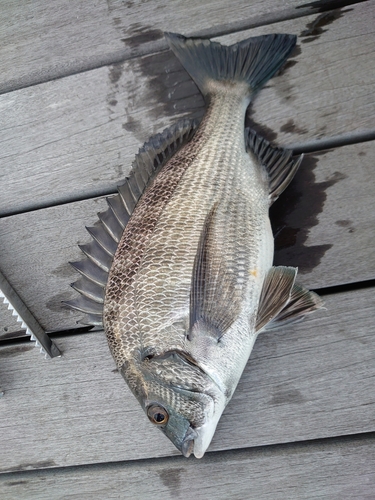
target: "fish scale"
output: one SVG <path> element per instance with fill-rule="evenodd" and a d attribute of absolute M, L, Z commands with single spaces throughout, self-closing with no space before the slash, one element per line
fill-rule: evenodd
<path fill-rule="evenodd" d="M 205 217 L 211 206 L 217 202 L 219 194 L 223 194 L 225 207 L 229 197 L 234 195 L 232 183 L 228 179 L 242 179 L 238 172 L 239 168 L 234 160 L 232 169 L 228 170 L 224 162 L 226 154 L 223 154 L 223 162 L 218 154 L 211 157 L 211 161 L 206 161 L 204 150 L 212 151 L 213 147 L 203 127 L 201 144 L 195 146 L 203 149 L 203 154 L 199 153 L 181 180 L 167 206 L 161 215 L 142 259 L 142 268 L 136 277 L 137 299 L 137 307 L 140 318 L 150 316 L 154 317 L 154 325 L 158 333 L 158 348 L 164 349 L 169 345 L 183 345 L 186 337 L 186 329 L 180 329 L 176 338 L 175 333 L 163 327 L 168 321 L 171 310 L 174 310 L 178 302 L 185 304 L 185 315 L 188 316 L 188 302 L 195 251 Z M 163 265 L 164 261 L 168 262 L 168 272 L 179 285 L 180 300 L 176 297 L 174 289 L 166 279 L 167 275 Z M 155 344 L 155 333 L 142 329 L 142 337 L 147 346 Z M 220 179 L 217 189 L 208 190 L 208 181 L 215 177 Z M 174 241 L 178 241 L 179 251 L 175 252 L 169 245 Z M 183 229 L 176 228 L 175 219 L 183 219 Z M 231 252 L 238 255 L 238 248 L 242 244 L 236 239 L 231 241 L 238 247 Z M 208 120 L 215 120 L 217 116 L 213 113 Z M 236 221 L 228 220 L 225 227 Z M 207 120 L 207 128 L 210 128 L 211 122 Z M 236 129 L 232 136 L 236 139 Z M 242 165 L 242 168 L 248 168 L 248 165 Z M 155 307 L 150 306 L 153 300 Z M 218 106 L 219 114 L 222 106 Z M 250 251 L 249 242 L 246 246 Z M 230 136 L 227 141 L 231 142 Z M 244 150 L 244 139 L 242 142 Z M 200 204 L 199 209 L 195 208 Z M 155 320 L 156 316 L 160 321 Z"/>
<path fill-rule="evenodd" d="M 145 246 L 151 234 L 155 224 L 166 203 L 171 192 L 168 173 L 173 171 L 173 179 L 175 183 L 186 167 L 177 154 L 156 179 L 151 189 L 145 193 L 141 203 L 136 208 L 131 219 L 126 227 L 118 247 L 107 285 L 104 309 L 104 319 L 110 344 L 113 338 L 116 345 L 116 353 L 121 353 L 116 359 L 118 366 L 122 365 L 131 350 L 138 350 L 141 343 L 141 349 L 147 346 L 139 334 L 137 315 L 135 302 L 136 298 L 136 292 L 134 279 L 136 271 L 139 267 Z M 124 332 L 126 332 L 123 349 L 118 346 L 118 341 L 122 345 Z M 147 210 L 150 205 L 153 210 Z M 121 289 L 117 284 L 121 282 Z M 127 258 L 132 255 L 132 259 Z"/>
<path fill-rule="evenodd" d="M 95 241 L 83 248 L 90 261 L 72 264 L 84 277 L 72 286 L 83 296 L 67 305 L 87 313 L 86 321 L 103 322 L 110 349 L 121 373 L 153 424 L 159 427 L 185 456 L 193 454 L 200 459 L 209 446 L 217 424 L 237 385 L 258 334 L 262 331 L 279 327 L 321 307 L 322 303 L 317 295 L 295 284 L 297 269 L 288 267 L 272 267 L 273 241 L 268 208 L 291 181 L 302 159 L 293 159 L 290 151 L 276 148 L 244 126 L 246 109 L 255 94 L 282 65 L 295 45 L 297 37 L 290 35 L 270 35 L 252 38 L 229 47 L 201 39 L 188 39 L 180 35 L 166 34 L 169 45 L 199 87 L 207 102 L 207 109 L 200 126 L 186 119 L 150 139 L 139 151 L 129 176 L 119 190 L 119 195 L 109 200 L 109 209 L 99 216 L 101 222 L 88 230 Z"/>

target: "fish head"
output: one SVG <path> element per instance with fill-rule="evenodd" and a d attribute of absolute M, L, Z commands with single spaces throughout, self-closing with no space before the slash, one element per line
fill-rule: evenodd
<path fill-rule="evenodd" d="M 142 406 L 150 422 L 164 433 L 181 452 L 185 457 L 189 457 L 193 452 L 196 458 L 201 458 L 210 444 L 218 422 L 226 405 L 227 399 L 222 391 L 210 377 L 200 369 L 186 353 L 175 350 L 161 355 L 147 357 L 132 367 L 132 373 L 129 373 L 129 366 L 123 365 L 122 374 Z M 129 377 L 133 379 L 133 383 L 129 383 Z"/>

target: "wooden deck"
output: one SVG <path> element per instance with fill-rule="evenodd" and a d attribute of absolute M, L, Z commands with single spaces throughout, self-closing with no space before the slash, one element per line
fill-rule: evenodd
<path fill-rule="evenodd" d="M 312 500 L 316 499 L 375 500 L 375 332 L 374 319 L 375 257 L 375 123 L 375 0 L 359 2 L 322 0 L 315 2 L 252 0 L 185 2 L 167 0 L 150 2 L 106 0 L 5 2 L 1 9 L 0 54 L 0 269 L 45 330 L 49 332 L 64 356 L 45 360 L 4 305 L 0 303 L 0 388 L 5 392 L 0 402 L 0 499 L 26 499 L 191 499 Z M 173 445 L 151 426 L 115 368 L 103 332 L 77 330 L 78 315 L 60 306 L 75 295 L 68 285 L 77 278 L 67 262 L 81 259 L 77 244 L 90 241 L 84 227 L 96 221 L 96 213 L 106 208 L 105 196 L 114 192 L 129 170 L 134 155 L 145 140 L 183 116 L 202 116 L 203 100 L 194 84 L 163 42 L 162 31 L 209 36 L 227 44 L 255 35 L 274 32 L 297 33 L 298 48 L 283 70 L 261 92 L 249 111 L 249 122 L 268 139 L 307 154 L 295 179 L 271 210 L 271 219 L 277 233 L 275 263 L 299 266 L 299 282 L 322 293 L 326 307 L 297 326 L 260 335 L 234 397 L 224 413 L 208 453 L 202 460 L 180 457 Z"/>

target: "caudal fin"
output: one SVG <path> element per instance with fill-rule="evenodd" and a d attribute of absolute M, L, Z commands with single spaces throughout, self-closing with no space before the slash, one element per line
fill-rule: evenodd
<path fill-rule="evenodd" d="M 250 96 L 259 90 L 278 70 L 284 63 L 291 53 L 296 43 L 296 35 L 278 34 L 264 35 L 247 39 L 230 46 L 224 46 L 217 42 L 212 42 L 206 39 L 192 38 L 185 38 L 184 36 L 172 33 L 165 33 L 168 44 L 177 57 L 196 83 L 203 95 L 208 95 L 210 91 L 209 82 L 213 80 L 236 82 L 247 82 L 249 86 L 249 92 Z"/>

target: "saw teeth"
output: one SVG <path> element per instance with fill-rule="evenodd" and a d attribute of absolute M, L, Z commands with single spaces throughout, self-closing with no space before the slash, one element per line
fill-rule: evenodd
<path fill-rule="evenodd" d="M 31 341 L 35 342 L 35 346 L 40 347 L 40 352 L 51 357 L 61 356 L 61 353 L 55 344 L 51 340 L 38 323 L 16 292 L 0 271 L 0 284 L 2 289 L 0 289 L 0 298 L 11 312 L 12 316 L 16 318 L 17 322 L 21 324 L 21 328 L 25 330 L 26 334 L 30 336 Z M 18 309 L 24 310 L 24 318 L 20 316 L 16 308 L 7 297 L 7 296 L 14 298 L 14 302 L 18 305 Z M 36 328 L 36 333 L 34 333 L 25 321 L 30 321 L 33 328 Z"/>

